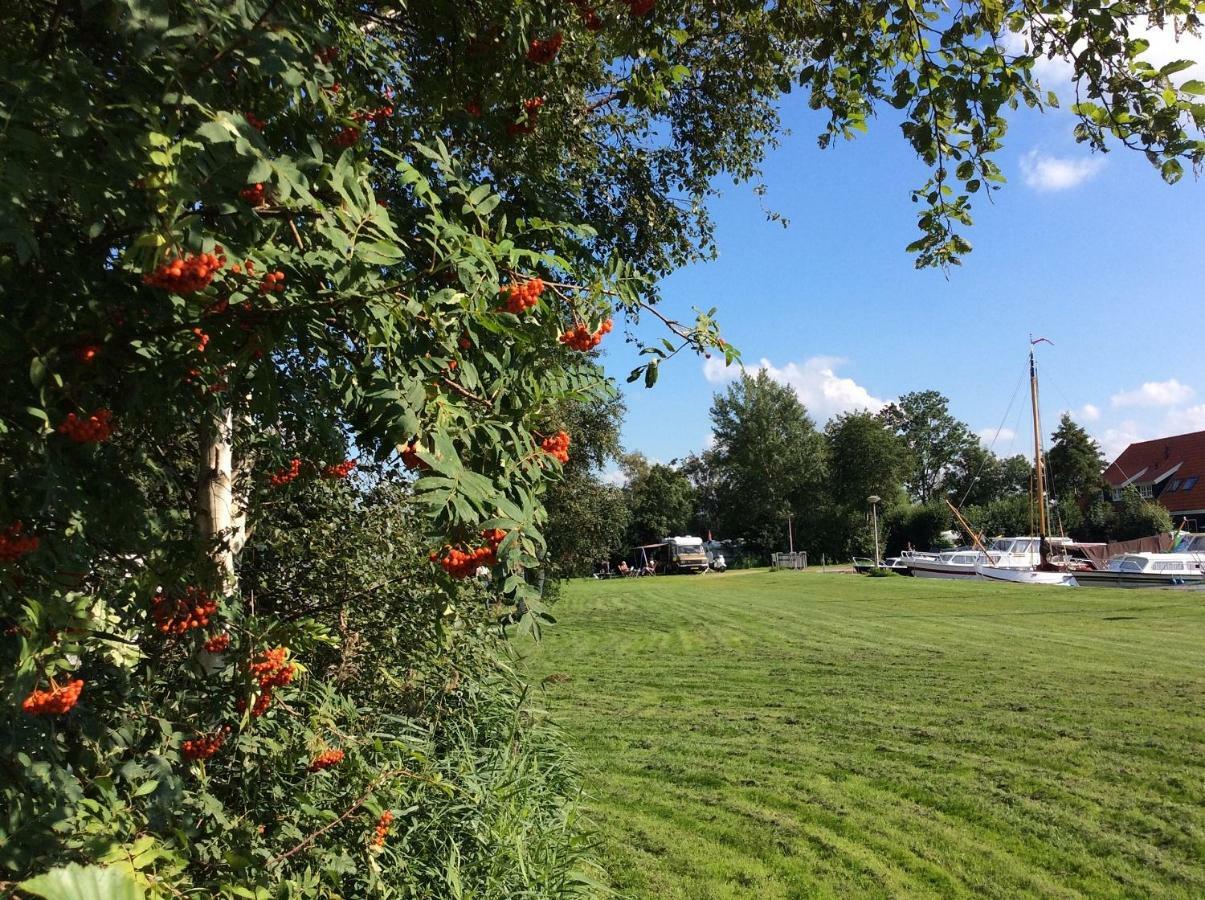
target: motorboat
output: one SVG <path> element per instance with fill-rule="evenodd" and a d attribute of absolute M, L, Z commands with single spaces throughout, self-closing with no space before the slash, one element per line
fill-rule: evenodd
<path fill-rule="evenodd" d="M 977 578 L 976 566 L 988 559 L 985 553 L 974 548 L 967 547 L 940 553 L 931 559 L 912 558 L 907 566 L 914 577 L 947 579 L 970 578 Z"/>
<path fill-rule="evenodd" d="M 1205 584 L 1205 573 L 1202 569 L 1205 553 L 1189 552 L 1158 553 L 1146 552 L 1121 554 L 1109 560 L 1103 569 L 1073 573 L 1074 580 L 1079 586 L 1128 587 L 1166 587 Z M 1205 551 L 1205 540 L 1201 547 Z"/>

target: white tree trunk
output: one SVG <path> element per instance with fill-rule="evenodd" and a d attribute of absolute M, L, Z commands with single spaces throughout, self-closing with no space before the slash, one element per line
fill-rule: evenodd
<path fill-rule="evenodd" d="M 196 516 L 196 525 L 199 535 L 210 544 L 210 553 L 220 578 L 223 592 L 228 595 L 234 593 L 238 587 L 234 560 L 246 542 L 246 513 L 235 494 L 236 473 L 233 449 L 234 429 L 231 410 L 227 407 L 217 408 L 202 430 L 198 472 Z"/>

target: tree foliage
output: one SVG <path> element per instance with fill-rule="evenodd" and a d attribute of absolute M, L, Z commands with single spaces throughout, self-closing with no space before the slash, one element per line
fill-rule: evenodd
<path fill-rule="evenodd" d="M 1048 470 L 1053 492 L 1064 505 L 1075 504 L 1085 508 L 1101 495 L 1104 485 L 1102 474 L 1107 463 L 1099 445 L 1082 426 L 1072 420 L 1069 414 L 1064 413 L 1061 417 L 1050 447 L 1047 452 Z"/>
<path fill-rule="evenodd" d="M 627 482 L 624 490 L 630 518 L 628 530 L 629 544 L 636 545 L 660 541 L 667 537 L 684 534 L 688 530 L 695 508 L 694 489 L 686 476 L 679 468 L 659 462 L 649 463 L 641 454 L 627 454 L 622 459 L 622 466 Z"/>
<path fill-rule="evenodd" d="M 944 492 L 960 459 L 977 442 L 966 425 L 949 414 L 949 400 L 937 391 L 928 390 L 906 394 L 880 412 L 881 419 L 902 438 L 910 453 L 912 464 L 906 483 L 911 495 L 922 504 L 938 497 Z"/>
<path fill-rule="evenodd" d="M 824 471 L 823 440 L 804 406 L 790 388 L 774 382 L 764 370 L 755 375 L 743 374 L 740 379 L 714 398 L 710 412 L 715 440 L 714 450 L 720 475 L 717 492 L 724 537 L 744 539 L 753 551 L 765 554 L 786 548 L 789 516 L 813 510 L 822 492 Z"/>

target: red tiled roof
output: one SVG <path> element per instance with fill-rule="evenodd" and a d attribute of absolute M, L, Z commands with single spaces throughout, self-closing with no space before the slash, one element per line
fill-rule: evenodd
<path fill-rule="evenodd" d="M 1133 485 L 1154 483 L 1170 473 L 1167 485 L 1156 499 L 1173 513 L 1205 509 L 1205 430 L 1131 444 L 1104 472 L 1104 478 L 1113 487 L 1121 486 L 1132 479 Z M 1182 484 L 1193 476 L 1199 479 L 1191 489 L 1170 491 L 1171 485 L 1178 481 Z"/>

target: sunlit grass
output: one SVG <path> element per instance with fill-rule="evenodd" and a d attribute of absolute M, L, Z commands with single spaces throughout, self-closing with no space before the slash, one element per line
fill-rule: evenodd
<path fill-rule="evenodd" d="M 548 710 L 566 728 L 586 767 L 591 816 L 599 830 L 601 858 L 612 887 L 625 897 L 795 897 L 821 895 L 1205 896 L 1205 593 L 1043 588 L 811 573 L 759 573 L 575 582 L 556 611 L 561 621 L 528 656 L 533 680 L 544 679 Z"/>

